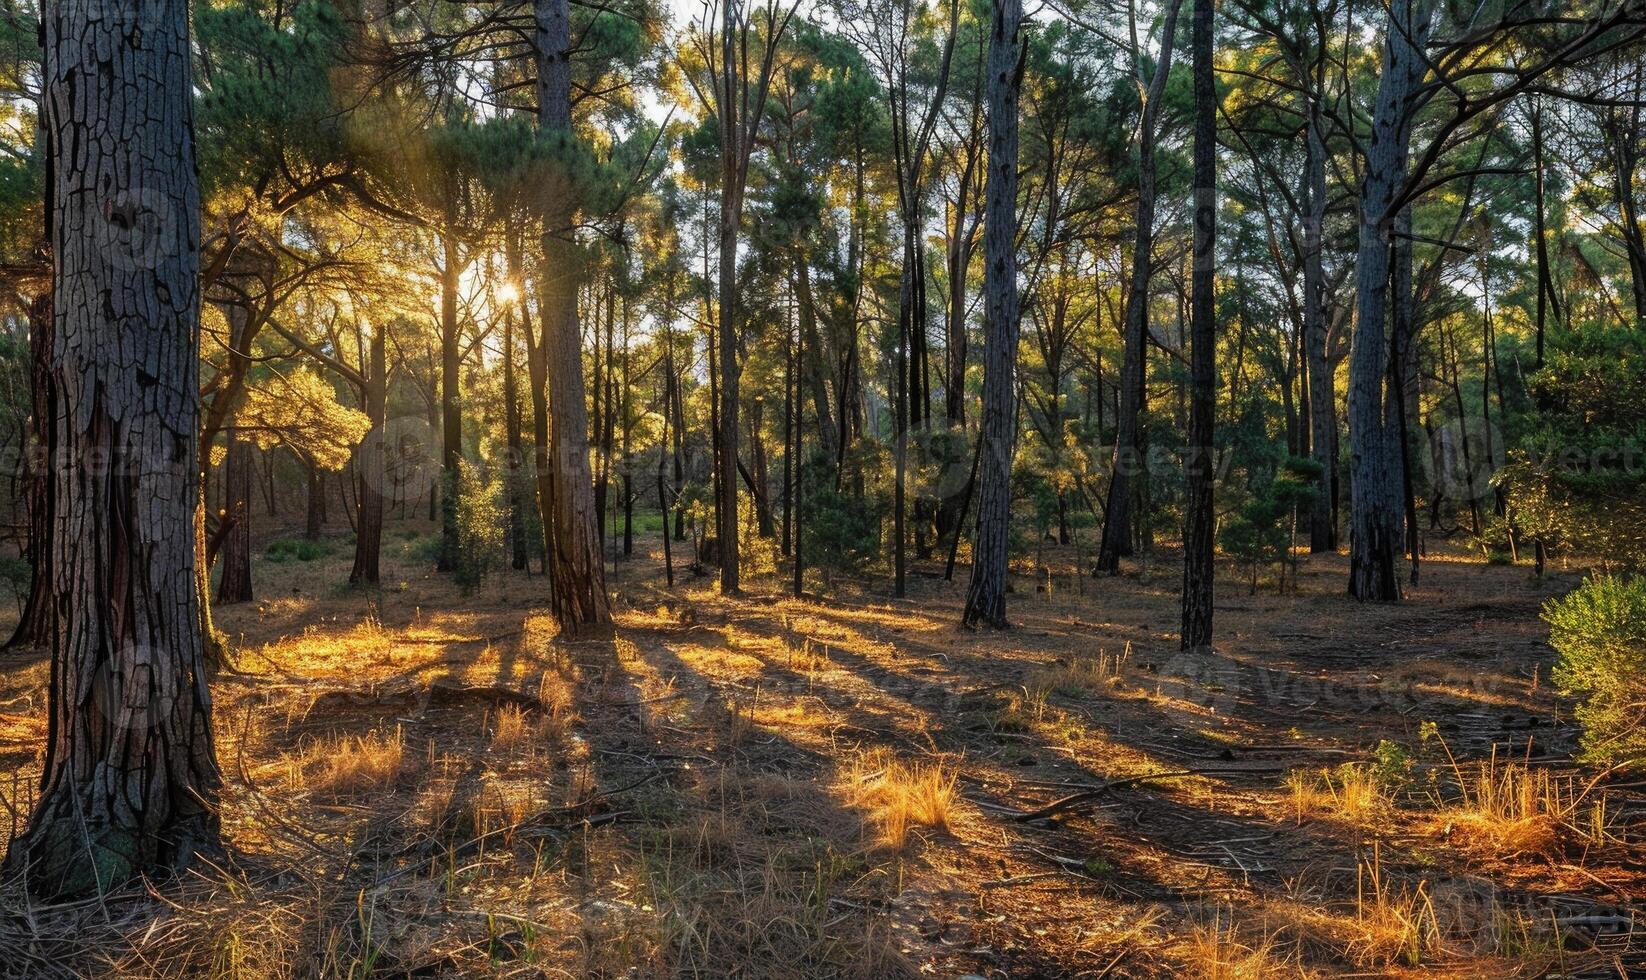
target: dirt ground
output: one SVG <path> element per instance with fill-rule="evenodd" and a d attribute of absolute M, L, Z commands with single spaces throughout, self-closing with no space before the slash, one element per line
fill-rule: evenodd
<path fill-rule="evenodd" d="M 1080 578 L 1073 552 L 1047 551 L 1050 590 L 1030 562 L 1017 570 L 1007 633 L 959 630 L 965 568 L 946 583 L 939 563 L 917 563 L 904 600 L 880 580 L 840 583 L 824 598 L 790 599 L 773 571 L 731 601 L 680 564 L 675 588 L 665 588 L 659 538 L 649 537 L 611 575 L 619 612 L 613 637 L 572 642 L 557 638 L 540 577 L 502 570 L 469 596 L 430 570 L 421 538 L 391 533 L 381 591 L 349 591 L 347 546 L 310 561 L 256 559 L 257 601 L 216 612 L 235 647 L 235 668 L 214 681 L 228 856 L 196 878 L 73 905 L 33 905 L 13 889 L 0 894 L 0 970 L 28 976 L 316 976 L 889 977 L 1646 976 L 1646 940 L 1633 935 L 1646 894 L 1646 786 L 1573 766 L 1569 707 L 1552 689 L 1540 603 L 1575 586 L 1579 576 L 1433 555 L 1403 604 L 1362 606 L 1345 597 L 1342 557 L 1303 558 L 1295 590 L 1250 592 L 1241 569 L 1221 569 L 1215 657 L 1176 652 L 1178 561 L 1166 548 L 1113 579 Z M 41 762 L 48 663 L 37 652 L 0 659 L 0 752 L 8 772 L 0 833 L 25 815 Z"/>

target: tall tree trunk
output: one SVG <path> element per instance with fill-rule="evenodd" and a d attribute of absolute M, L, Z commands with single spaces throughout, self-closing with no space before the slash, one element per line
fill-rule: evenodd
<path fill-rule="evenodd" d="M 1171 0 L 1161 33 L 1161 58 L 1146 93 L 1139 126 L 1139 180 L 1132 261 L 1124 324 L 1124 355 L 1119 382 L 1120 397 L 1116 425 L 1116 439 L 1103 529 L 1095 571 L 1100 574 L 1118 574 L 1120 556 L 1131 554 L 1132 529 L 1133 475 L 1143 477 L 1143 450 L 1139 424 L 1146 378 L 1148 316 L 1156 194 L 1155 144 L 1159 105 L 1171 66 L 1177 22 L 1182 0 Z"/>
<path fill-rule="evenodd" d="M 507 450 L 506 478 L 507 484 L 511 567 L 520 571 L 528 568 L 527 530 L 525 520 L 525 481 L 522 426 L 518 387 L 514 337 L 515 307 L 512 303 L 504 312 L 503 359 L 505 414 L 505 431 Z"/>
<path fill-rule="evenodd" d="M 573 235 L 574 206 L 567 175 L 551 173 L 544 190 L 543 261 L 540 276 L 543 348 L 549 392 L 550 438 L 553 467 L 553 515 L 549 526 L 552 545 L 552 607 L 563 628 L 572 632 L 609 623 L 611 615 L 598 536 L 589 461 L 588 424 L 577 305 L 579 261 Z M 539 129 L 553 141 L 568 143 L 575 138 L 571 126 L 570 22 L 568 0 L 534 0 Z"/>
<path fill-rule="evenodd" d="M 1191 401 L 1187 445 L 1181 649 L 1204 650 L 1212 643 L 1215 566 L 1213 534 L 1215 514 L 1213 510 L 1216 310 L 1214 296 L 1216 176 L 1215 165 L 1217 100 L 1213 79 L 1213 0 L 1194 0 L 1192 23 L 1193 77 L 1195 124 L 1193 153 L 1194 213 L 1191 319 Z"/>
<path fill-rule="evenodd" d="M 75 147 L 75 166 L 55 168 L 52 192 L 55 326 L 52 360 L 60 401 L 53 425 L 60 458 L 76 462 L 74 478 L 55 481 L 52 514 L 52 569 L 60 619 L 53 643 L 46 755 L 40 795 L 27 829 L 10 843 L 5 871 L 24 875 L 32 892 L 54 895 L 103 891 L 140 873 L 178 870 L 220 847 L 215 802 L 220 782 L 212 738 L 193 521 L 201 501 L 198 474 L 199 198 L 194 150 L 188 5 L 180 0 L 154 0 L 137 8 L 60 3 L 46 17 L 45 113 L 52 146 Z"/>
<path fill-rule="evenodd" d="M 1405 183 L 1410 133 L 1411 97 L 1426 70 L 1420 51 L 1431 31 L 1433 0 L 1398 0 L 1391 4 L 1377 101 L 1375 106 L 1360 203 L 1360 238 L 1356 269 L 1357 308 L 1350 362 L 1349 402 L 1351 495 L 1350 594 L 1359 599 L 1391 601 L 1402 597 L 1396 563 L 1403 545 L 1400 473 L 1389 465 L 1399 450 L 1391 441 L 1396 435 L 1387 423 L 1386 399 L 1399 393 L 1388 393 L 1390 341 L 1386 328 L 1389 309 L 1391 243 L 1397 216 L 1396 200 Z"/>
<path fill-rule="evenodd" d="M 223 511 L 220 519 L 229 525 L 220 551 L 221 572 L 216 601 L 220 606 L 250 601 L 253 597 L 250 564 L 251 542 L 250 507 L 254 459 L 251 446 L 231 429 L 224 464 L 225 475 Z"/>
<path fill-rule="evenodd" d="M 350 583 L 376 585 L 380 578 L 380 557 L 384 510 L 382 491 L 385 485 L 388 453 L 395 451 L 386 435 L 386 400 L 387 390 L 386 331 L 380 327 L 373 330 L 369 347 L 369 373 L 364 380 L 365 410 L 372 426 L 372 435 L 364 444 L 365 452 L 356 454 L 358 478 L 356 547 Z"/>
<path fill-rule="evenodd" d="M 324 472 L 310 460 L 304 459 L 303 464 L 306 475 L 306 509 L 305 538 L 309 540 L 320 540 L 327 519 L 326 492 Z"/>
<path fill-rule="evenodd" d="M 24 494 L 29 522 L 24 554 L 31 564 L 31 586 L 17 626 L 5 647 L 44 647 L 50 644 L 55 630 L 55 606 L 52 599 L 51 541 L 53 488 L 52 443 L 54 432 L 54 398 L 55 384 L 52 373 L 53 331 L 52 295 L 48 286 L 29 304 L 30 345 L 31 409 L 27 433 L 29 439 Z"/>
<path fill-rule="evenodd" d="M 840 435 L 837 427 L 827 383 L 822 346 L 819 338 L 817 310 L 808 262 L 803 254 L 796 253 L 794 274 L 801 349 L 804 353 L 800 360 L 800 370 L 811 393 L 822 450 L 832 459 L 836 454 Z"/>
<path fill-rule="evenodd" d="M 449 203 L 440 235 L 442 244 L 440 348 L 441 369 L 440 390 L 440 407 L 442 436 L 441 543 L 437 566 L 440 571 L 450 571 L 457 566 L 459 546 L 457 527 L 457 495 L 460 487 L 462 450 L 462 412 L 460 386 L 461 348 L 458 332 L 457 295 L 459 286 L 460 256 L 456 235 L 456 217 Z"/>
<path fill-rule="evenodd" d="M 1335 418 L 1335 386 L 1327 355 L 1327 318 L 1323 261 L 1325 217 L 1327 206 L 1325 123 L 1316 92 L 1309 95 L 1305 194 L 1304 297 L 1304 339 L 1308 395 L 1311 456 L 1320 469 L 1310 507 L 1310 552 L 1336 551 L 1337 533 L 1332 495 Z"/>
<path fill-rule="evenodd" d="M 980 465 L 979 514 L 963 623 L 969 627 L 984 625 L 998 628 L 1006 626 L 1006 592 L 1009 554 L 1010 482 L 1015 436 L 1015 370 L 1020 311 L 1017 287 L 1016 235 L 1017 231 L 1018 106 L 1022 57 L 1019 38 L 1023 11 L 1021 0 L 994 0 L 988 55 L 989 145 L 984 249 L 986 321 Z"/>

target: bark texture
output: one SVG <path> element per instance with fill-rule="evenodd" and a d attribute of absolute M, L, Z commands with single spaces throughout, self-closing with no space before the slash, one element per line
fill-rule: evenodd
<path fill-rule="evenodd" d="M 1213 536 L 1215 517 L 1213 509 L 1216 315 L 1214 288 L 1216 111 L 1216 94 L 1213 82 L 1212 0 L 1194 0 L 1192 23 L 1193 79 L 1195 122 L 1193 154 L 1194 204 L 1193 261 L 1191 291 L 1191 399 L 1187 446 L 1181 648 L 1193 651 L 1209 647 L 1212 640 L 1215 566 Z"/>
<path fill-rule="evenodd" d="M 376 437 L 364 442 L 365 453 L 357 453 L 357 530 L 355 556 L 349 580 L 353 584 L 377 585 L 380 578 L 380 558 L 384 511 L 382 490 L 385 485 L 387 454 L 392 449 L 385 434 L 387 377 L 385 342 L 386 331 L 380 327 L 371 332 L 369 374 L 363 379 L 365 409 Z"/>
<path fill-rule="evenodd" d="M 46 15 L 45 115 L 62 162 L 53 176 L 54 334 L 52 364 L 60 399 L 53 423 L 62 466 L 54 483 L 52 526 L 53 592 L 60 627 L 53 639 L 48 737 L 41 794 L 26 830 L 13 840 L 5 864 L 37 893 L 59 895 L 102 891 L 137 874 L 181 868 L 218 845 L 217 787 L 196 572 L 199 274 L 199 202 L 194 151 L 188 6 L 183 0 L 157 0 L 139 5 L 57 4 Z"/>
<path fill-rule="evenodd" d="M 540 276 L 543 359 L 548 390 L 549 437 L 553 486 L 550 531 L 552 607 L 563 629 L 571 632 L 610 623 L 611 611 L 605 584 L 589 458 L 587 411 L 577 304 L 578 257 L 571 237 L 574 213 L 569 176 L 558 167 L 546 178 L 544 192 L 543 266 Z M 566 147 L 574 137 L 571 128 L 570 24 L 568 0 L 534 0 L 539 128 L 551 139 Z"/>
<path fill-rule="evenodd" d="M 54 478 L 50 464 L 54 413 L 54 381 L 52 375 L 52 300 L 49 288 L 34 299 L 29 308 L 30 342 L 31 408 L 27 433 L 29 442 L 23 489 L 29 523 L 24 553 L 31 566 L 31 587 L 17 626 L 5 647 L 48 647 L 56 627 L 52 597 L 51 544 L 51 512 Z"/>
<path fill-rule="evenodd" d="M 1015 367 L 1020 315 L 1015 244 L 1017 225 L 1018 111 L 1021 64 L 1022 0 L 996 0 L 993 9 L 988 56 L 989 141 L 984 243 L 986 316 L 978 520 L 973 552 L 972 571 L 963 617 L 965 626 L 1005 627 L 1009 548 L 1010 484 L 1015 435 Z"/>
<path fill-rule="evenodd" d="M 1389 423 L 1388 399 L 1398 397 L 1398 385 L 1391 385 L 1389 316 L 1392 240 L 1398 212 L 1396 202 L 1405 182 L 1409 152 L 1411 101 L 1426 69 L 1420 49 L 1427 42 L 1433 19 L 1433 0 L 1396 0 L 1390 8 L 1377 101 L 1375 105 L 1360 203 L 1360 237 L 1356 270 L 1356 320 L 1350 359 L 1349 407 L 1351 492 L 1349 593 L 1358 599 L 1397 600 L 1402 596 L 1396 564 L 1404 542 L 1398 433 Z"/>

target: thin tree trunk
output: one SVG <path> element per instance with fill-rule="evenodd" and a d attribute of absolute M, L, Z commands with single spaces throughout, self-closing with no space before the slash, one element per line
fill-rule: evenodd
<path fill-rule="evenodd" d="M 389 444 L 386 434 L 387 414 L 386 410 L 387 376 L 385 330 L 380 327 L 372 331 L 369 350 L 370 365 L 364 388 L 366 412 L 372 426 L 373 437 L 366 439 L 365 452 L 356 455 L 358 476 L 356 548 L 350 583 L 376 585 L 380 579 L 380 557 L 384 510 L 382 492 L 386 478 L 387 454 L 396 449 Z"/>
<path fill-rule="evenodd" d="M 1337 530 L 1332 496 L 1335 417 L 1335 387 L 1327 356 L 1327 323 L 1323 261 L 1325 216 L 1327 207 L 1325 123 L 1315 94 L 1311 94 L 1307 135 L 1307 162 L 1304 273 L 1304 339 L 1306 355 L 1311 456 L 1320 469 L 1310 507 L 1310 552 L 1317 553 L 1337 550 Z"/>
<path fill-rule="evenodd" d="M 507 458 L 505 477 L 507 482 L 511 567 L 517 570 L 528 569 L 527 529 L 525 519 L 525 481 L 522 426 L 515 355 L 515 303 L 504 310 L 504 327 L 502 355 L 504 379 L 505 427 Z"/>
<path fill-rule="evenodd" d="M 220 847 L 215 803 L 220 782 L 212 740 L 194 521 L 201 501 L 198 463 L 199 201 L 194 150 L 188 5 L 180 0 L 156 0 L 123 13 L 88 4 L 61 4 L 46 19 L 45 113 L 52 146 L 74 146 L 76 166 L 55 168 L 52 190 L 55 324 L 52 362 L 61 401 L 54 417 L 54 444 L 64 459 L 89 463 L 53 485 L 52 570 L 61 619 L 53 639 L 48 728 L 40 796 L 26 830 L 11 841 L 5 868 L 42 896 L 101 892 L 140 873 L 176 871 Z"/>
<path fill-rule="evenodd" d="M 459 286 L 460 257 L 456 234 L 456 219 L 449 204 L 441 231 L 443 256 L 441 295 L 440 347 L 441 360 L 440 405 L 442 439 L 441 546 L 437 566 L 442 571 L 450 571 L 457 566 L 459 546 L 457 527 L 457 495 L 459 491 L 462 453 L 462 408 L 460 387 L 461 349 L 458 333 L 457 294 Z"/>
<path fill-rule="evenodd" d="M 962 621 L 965 626 L 1006 627 L 1006 591 L 1009 559 L 1010 493 L 1011 466 L 1015 439 L 1015 369 L 1019 324 L 1016 253 L 1018 164 L 1018 107 L 1021 65 L 1020 32 L 1023 10 L 1021 0 L 994 0 L 988 55 L 989 140 L 984 242 L 986 320 L 980 465 L 979 514 L 972 560 L 972 572 Z"/>
<path fill-rule="evenodd" d="M 220 606 L 250 601 L 253 597 L 250 564 L 251 540 L 250 512 L 252 475 L 254 463 L 251 445 L 230 430 L 227 451 L 224 461 L 225 476 L 222 520 L 229 523 L 220 553 L 221 572 L 216 601 Z"/>
<path fill-rule="evenodd" d="M 1213 634 L 1214 565 L 1213 512 L 1216 311 L 1214 297 L 1216 174 L 1216 96 L 1213 80 L 1212 0 L 1194 0 L 1192 34 L 1195 125 L 1193 153 L 1194 211 L 1191 331 L 1192 390 L 1187 444 L 1182 623 L 1180 642 L 1182 650 L 1200 650 L 1210 647 Z"/>
<path fill-rule="evenodd" d="M 1120 381 L 1120 400 L 1104 525 L 1095 570 L 1099 574 L 1118 574 L 1120 556 L 1132 554 L 1133 526 L 1133 475 L 1143 479 L 1143 448 L 1139 422 L 1146 376 L 1148 309 L 1152 263 L 1153 228 L 1156 204 L 1155 144 L 1159 105 L 1171 66 L 1177 20 L 1182 0 L 1170 0 L 1162 30 L 1160 62 L 1146 92 L 1139 128 L 1139 182 L 1135 221 L 1135 236 L 1124 324 L 1124 350 Z"/>

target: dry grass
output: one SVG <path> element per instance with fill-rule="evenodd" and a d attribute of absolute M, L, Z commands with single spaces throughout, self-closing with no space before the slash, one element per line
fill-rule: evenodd
<path fill-rule="evenodd" d="M 884 749 L 859 755 L 850 773 L 848 791 L 851 804 L 865 813 L 877 843 L 892 850 L 905 849 L 915 828 L 928 828 L 945 833 L 949 830 L 952 810 L 958 799 L 957 776 L 953 768 L 941 760 L 933 762 L 903 761 Z"/>
<path fill-rule="evenodd" d="M 1570 841 L 1601 845 L 1612 838 L 1611 818 L 1604 795 L 1591 795 L 1593 783 L 1581 785 L 1575 776 L 1554 774 L 1545 769 L 1498 761 L 1495 757 L 1471 766 L 1453 765 L 1461 799 L 1442 810 L 1441 816 L 1446 822 L 1445 833 L 1471 852 L 1503 861 L 1526 855 L 1553 857 Z"/>
<path fill-rule="evenodd" d="M 1101 691 L 1119 682 L 1132 654 L 1129 642 L 1120 654 L 1111 655 L 1104 651 L 1072 653 L 1069 657 L 1036 668 L 1025 678 L 1024 687 L 1033 692 L 1053 692 L 1071 697 L 1076 697 Z"/>
<path fill-rule="evenodd" d="M 1412 884 L 1394 881 L 1386 872 L 1381 862 L 1381 847 L 1374 845 L 1371 857 L 1357 863 L 1355 917 L 1358 935 L 1350 945 L 1363 965 L 1386 967 L 1397 965 L 1416 967 L 1442 954 L 1444 938 L 1426 879 Z"/>
<path fill-rule="evenodd" d="M 1151 663 L 1167 651 L 1178 585 L 1166 561 L 1083 599 L 1071 588 L 1016 605 L 1022 628 L 1006 635 L 956 631 L 962 584 L 911 575 L 909 600 L 889 602 L 879 584 L 846 580 L 826 601 L 789 601 L 756 575 L 745 600 L 719 596 L 711 577 L 683 575 L 666 595 L 655 560 L 620 564 L 618 634 L 609 640 L 564 639 L 545 612 L 542 580 L 505 573 L 476 596 L 391 554 L 390 587 L 368 597 L 335 588 L 349 570 L 345 550 L 332 561 L 269 567 L 259 590 L 295 598 L 220 610 L 251 674 L 217 680 L 226 837 L 234 850 L 227 880 L 194 879 L 157 902 L 142 891 L 58 912 L 33 905 L 30 932 L 0 928 L 0 961 L 32 975 L 102 975 L 140 977 L 586 976 L 595 977 L 1198 976 L 1225 978 L 1347 975 L 1501 977 L 1565 974 L 1579 952 L 1554 917 L 1581 917 L 1646 880 L 1616 858 L 1639 840 L 1628 812 L 1609 820 L 1604 799 L 1563 777 L 1468 762 L 1437 774 L 1433 797 L 1379 784 L 1372 767 L 1301 768 L 1305 746 L 1354 751 L 1415 721 L 1457 711 L 1460 755 L 1487 755 L 1501 714 L 1553 718 L 1559 702 L 1522 682 L 1537 670 L 1536 591 L 1521 570 L 1438 568 L 1408 604 L 1360 608 L 1343 600 L 1339 556 L 1309 558 L 1299 591 L 1219 613 L 1230 657 L 1303 680 L 1252 699 L 1257 711 L 1211 724 L 1193 702 L 1149 696 Z M 0 742 L 37 735 L 48 674 L 44 662 L 0 676 Z M 1124 774 L 1230 764 L 1202 779 L 1125 784 L 1051 822 L 1015 822 L 1007 814 Z M 28 808 L 35 738 L 11 753 L 19 780 L 0 788 L 0 807 Z M 432 692 L 437 681 L 528 696 L 518 708 L 490 696 L 384 698 L 382 691 Z M 1348 639 L 1385 633 L 1425 637 L 1426 652 L 1355 649 L 1347 671 Z M 1514 856 L 1526 820 L 1560 837 L 1551 859 Z M 1372 709 L 1332 688 L 1321 698 L 1308 679 L 1380 687 Z M 1539 754 L 1560 751 L 1568 725 L 1539 727 Z M 1482 686 L 1473 672 L 1490 652 L 1496 673 Z M 0 914 L 25 907 L 0 884 Z M 1570 845 L 1605 841 L 1578 859 Z"/>
<path fill-rule="evenodd" d="M 492 717 L 490 744 L 493 749 L 501 752 L 518 753 L 534 746 L 540 740 L 545 720 L 517 704 L 508 704 L 500 707 Z"/>
<path fill-rule="evenodd" d="M 1306 817 L 1315 816 L 1357 824 L 1363 823 L 1387 812 L 1391 804 L 1388 792 L 1373 768 L 1365 764 L 1347 763 L 1334 769 L 1326 768 L 1293 770 L 1286 780 L 1296 818 L 1300 824 Z"/>
<path fill-rule="evenodd" d="M 397 727 L 391 734 L 373 731 L 363 736 L 345 736 L 315 740 L 304 748 L 297 766 L 300 785 L 314 792 L 336 796 L 357 796 L 391 786 L 400 777 L 404 759 L 404 744 L 401 730 Z"/>
<path fill-rule="evenodd" d="M 1267 929 L 1242 928 L 1233 909 L 1221 909 L 1214 913 L 1210 921 L 1192 927 L 1187 934 L 1185 943 L 1187 966 L 1190 975 L 1198 980 L 1266 980 L 1277 977 L 1309 977 L 1314 975 L 1300 967 L 1296 947 L 1283 942 L 1279 936 Z"/>

